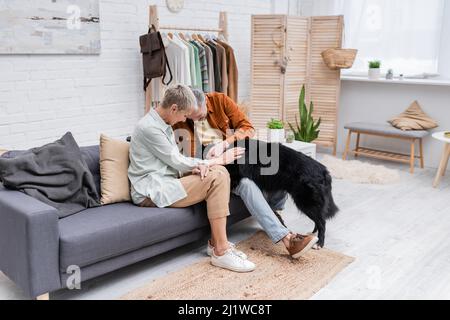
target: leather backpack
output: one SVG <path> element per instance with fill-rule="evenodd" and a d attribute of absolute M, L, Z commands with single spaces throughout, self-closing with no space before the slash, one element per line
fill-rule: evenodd
<path fill-rule="evenodd" d="M 145 91 L 153 78 L 162 77 L 163 84 L 168 85 L 172 81 L 173 77 L 168 63 L 164 44 L 162 40 L 160 32 L 156 30 L 155 26 L 152 25 L 147 34 L 140 36 L 139 39 L 143 62 L 144 84 L 144 91 Z M 166 76 L 166 72 L 167 68 L 170 74 L 170 80 L 165 84 L 164 80 Z"/>

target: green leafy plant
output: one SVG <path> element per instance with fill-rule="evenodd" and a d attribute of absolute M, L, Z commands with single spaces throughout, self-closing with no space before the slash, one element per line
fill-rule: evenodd
<path fill-rule="evenodd" d="M 300 95 L 299 100 L 299 108 L 300 124 L 296 116 L 296 130 L 290 122 L 289 125 L 295 136 L 295 140 L 306 142 L 311 142 L 318 138 L 320 131 L 318 129 L 321 123 L 321 117 L 316 121 L 313 120 L 312 114 L 314 110 L 314 106 L 311 100 L 309 110 L 308 109 L 305 102 L 305 97 L 306 93 L 305 90 L 305 86 L 303 85 Z"/>
<path fill-rule="evenodd" d="M 372 60 L 374 61 L 369 61 L 369 68 L 372 69 L 377 69 L 381 67 L 381 61 L 377 60 Z"/>
<path fill-rule="evenodd" d="M 281 120 L 275 119 L 272 118 L 267 124 L 267 128 L 272 129 L 282 129 L 284 128 L 284 124 Z"/>

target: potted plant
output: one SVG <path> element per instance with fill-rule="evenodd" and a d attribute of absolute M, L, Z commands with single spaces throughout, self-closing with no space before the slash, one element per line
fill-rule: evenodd
<path fill-rule="evenodd" d="M 268 135 L 267 138 L 268 142 L 284 142 L 285 131 L 284 128 L 284 124 L 281 120 L 272 118 L 267 124 L 268 131 Z"/>
<path fill-rule="evenodd" d="M 314 110 L 314 106 L 311 100 L 309 110 L 307 109 L 305 101 L 305 86 L 303 85 L 300 95 L 299 100 L 299 108 L 300 124 L 296 117 L 296 128 L 293 127 L 293 125 L 289 123 L 289 125 L 295 136 L 295 140 L 301 141 L 309 143 L 313 141 L 318 138 L 320 132 L 319 127 L 321 123 L 321 117 L 316 121 L 313 119 L 312 114 Z"/>
<path fill-rule="evenodd" d="M 376 80 L 380 78 L 380 73 L 381 61 L 377 60 L 372 60 L 374 61 L 369 61 L 369 71 L 368 73 L 369 79 Z"/>

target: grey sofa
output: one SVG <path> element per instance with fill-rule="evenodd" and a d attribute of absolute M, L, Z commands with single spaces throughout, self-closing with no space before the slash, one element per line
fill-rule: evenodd
<path fill-rule="evenodd" d="M 81 282 L 152 257 L 175 248 L 203 238 L 210 232 L 204 203 L 181 209 L 140 208 L 130 203 L 121 203 L 88 209 L 59 220 L 55 209 L 21 192 L 5 189 L 0 183 L 0 270 L 21 288 L 31 298 L 67 287 L 68 266 L 78 266 L 81 271 Z M 84 158 L 94 176 L 98 191 L 100 189 L 99 146 L 81 147 Z M 227 223 L 232 224 L 250 216 L 240 198 L 232 195 L 230 203 L 231 214 Z"/>

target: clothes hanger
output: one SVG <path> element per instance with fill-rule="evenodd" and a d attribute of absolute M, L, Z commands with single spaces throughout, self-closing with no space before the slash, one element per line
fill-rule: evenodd
<path fill-rule="evenodd" d="M 203 43 L 207 43 L 206 42 L 202 35 L 198 34 L 197 35 L 198 39 L 200 39 Z"/>
<path fill-rule="evenodd" d="M 181 43 L 185 43 L 186 41 L 182 39 L 179 33 L 174 33 L 173 36 L 176 40 L 177 41 L 181 41 Z"/>
<path fill-rule="evenodd" d="M 193 34 L 193 36 L 194 40 L 198 42 L 199 44 L 203 46 L 206 45 L 205 41 L 204 41 L 201 39 L 199 34 Z"/>
<path fill-rule="evenodd" d="M 226 38 L 221 34 L 220 33 L 219 38 L 222 42 L 228 43 L 227 40 L 228 39 L 224 39 Z"/>
<path fill-rule="evenodd" d="M 178 35 L 182 40 L 187 41 L 184 34 L 180 32 L 179 31 Z"/>
<path fill-rule="evenodd" d="M 171 40 L 168 35 L 167 32 L 160 32 L 161 34 L 161 38 L 162 38 L 164 43 L 169 42 L 167 41 L 171 41 Z"/>
<path fill-rule="evenodd" d="M 170 35 L 172 34 L 169 32 L 165 32 L 167 31 L 161 33 L 161 35 L 162 39 L 167 42 L 169 41 L 173 41 L 173 40 Z"/>
<path fill-rule="evenodd" d="M 216 43 L 217 43 L 218 37 L 216 34 L 212 34 L 211 36 L 211 40 Z"/>

